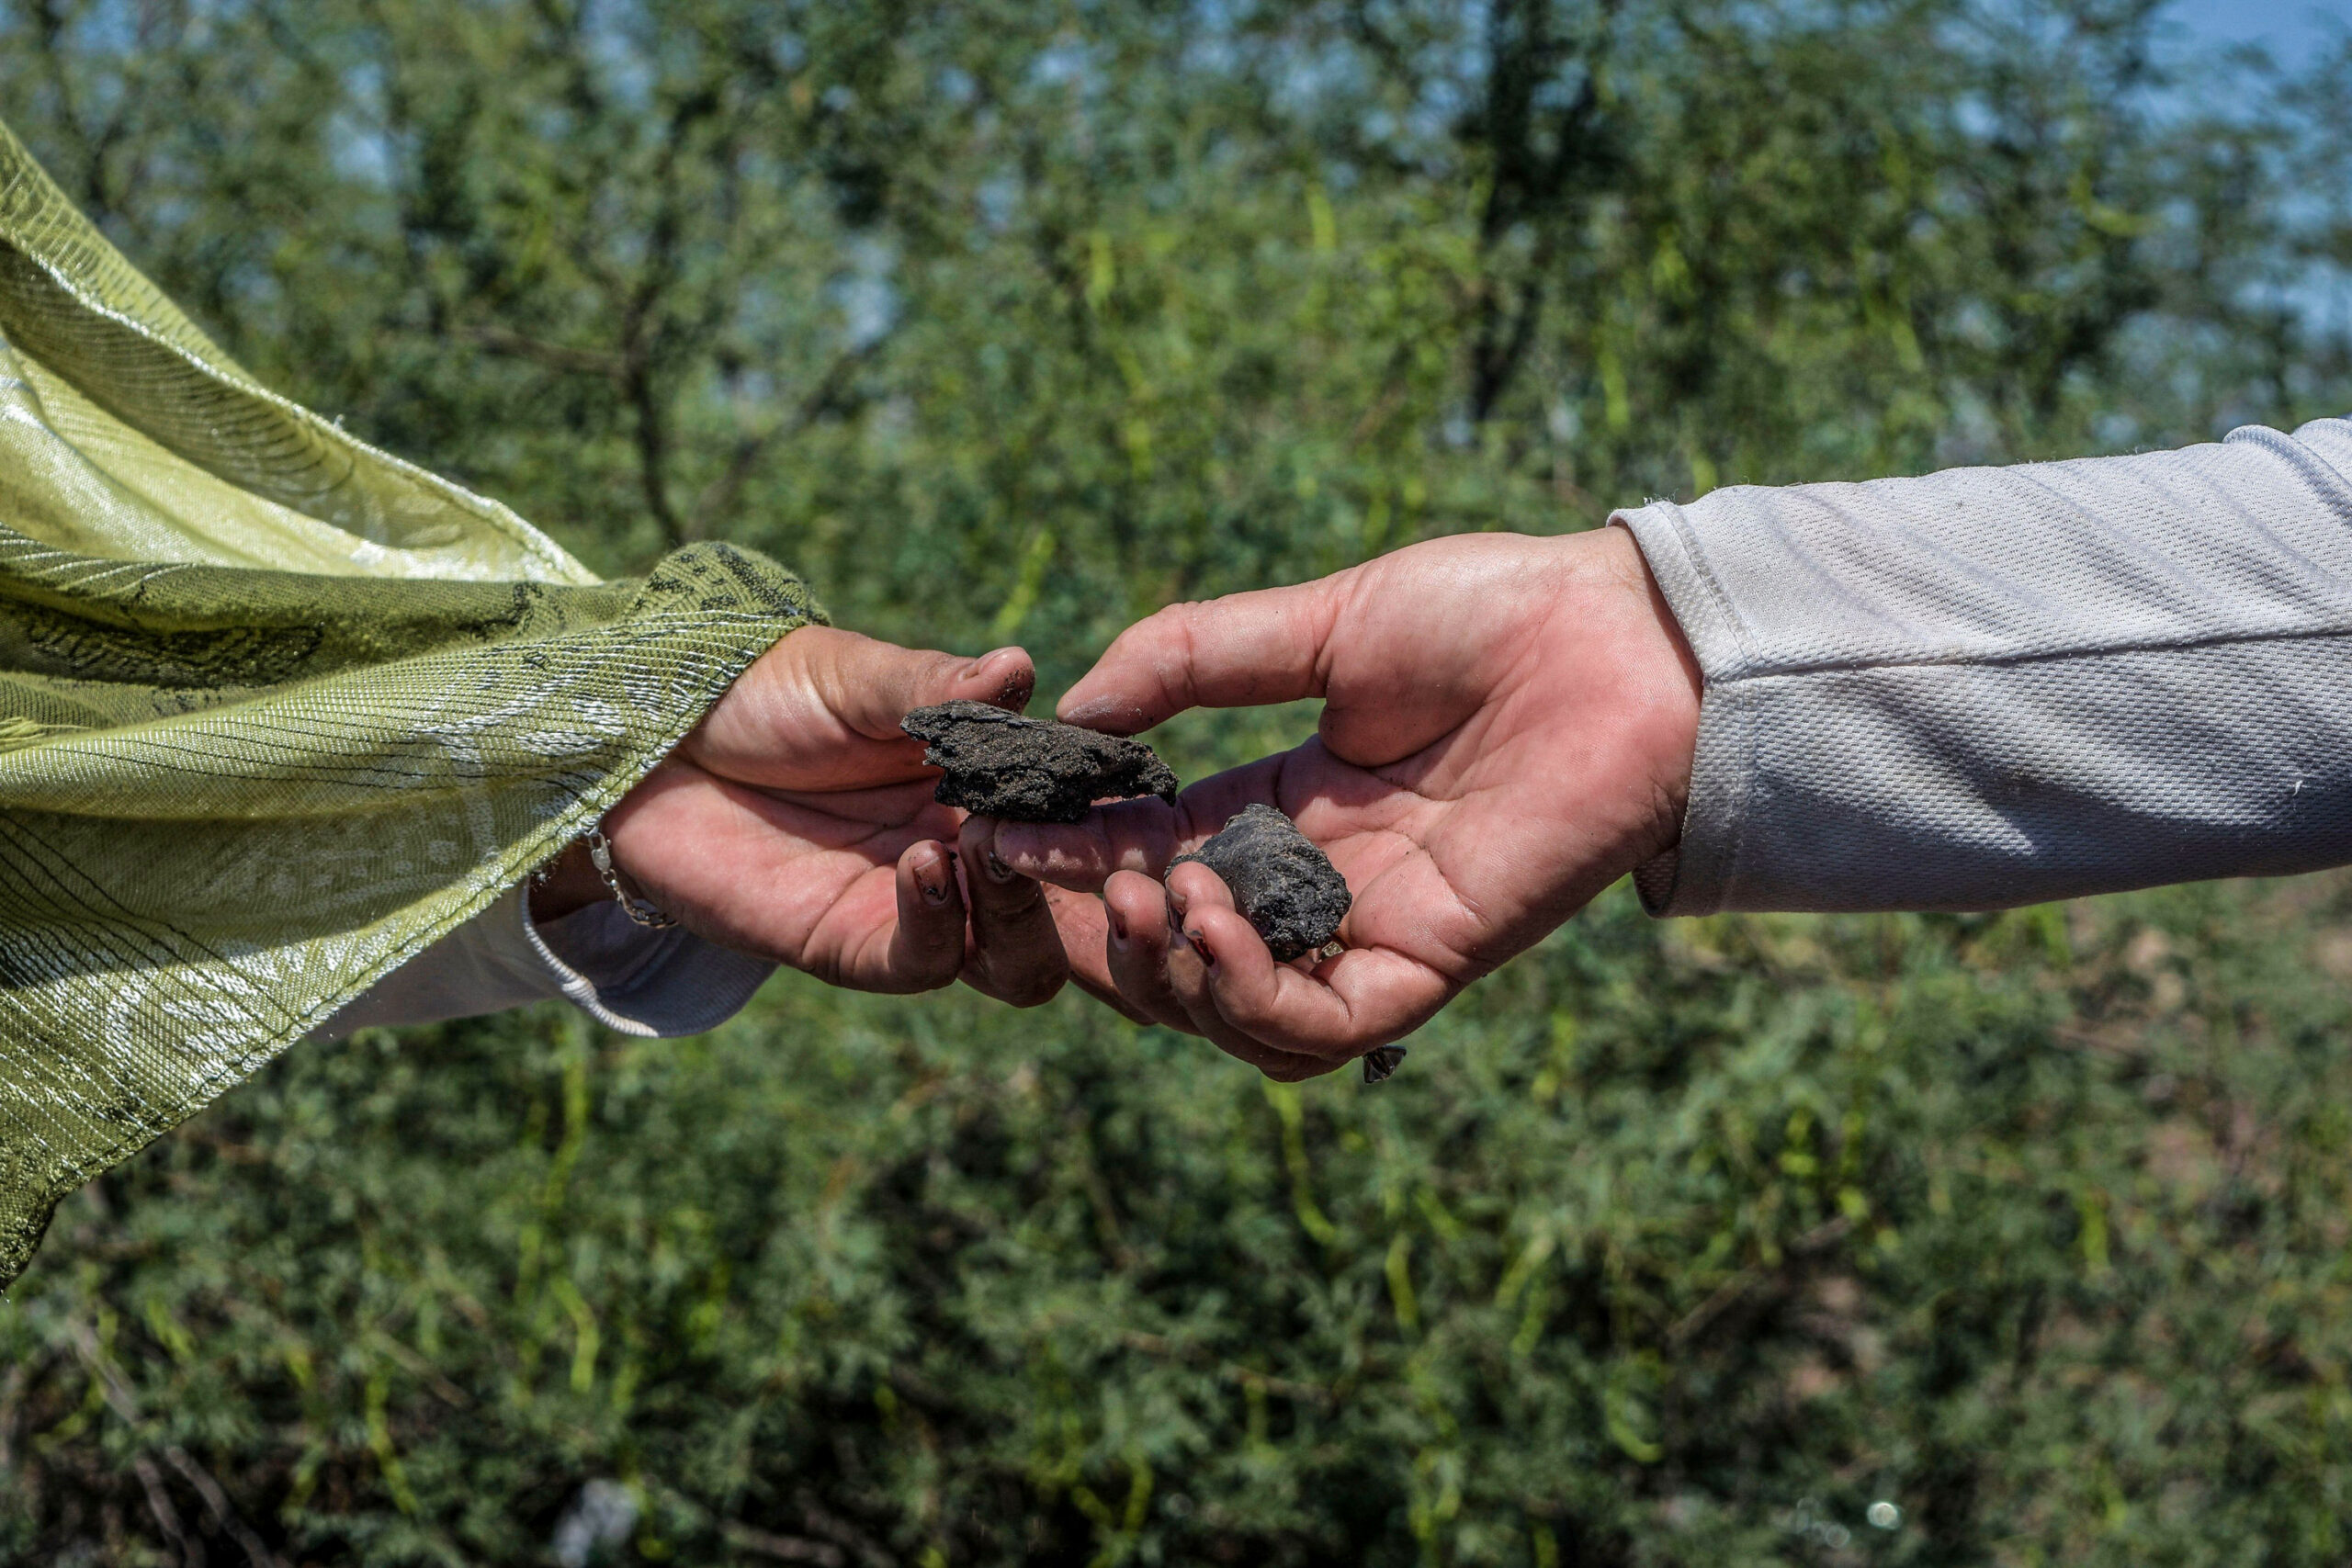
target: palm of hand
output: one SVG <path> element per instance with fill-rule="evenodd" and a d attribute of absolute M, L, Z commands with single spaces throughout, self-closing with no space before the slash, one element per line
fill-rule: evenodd
<path fill-rule="evenodd" d="M 833 983 L 866 989 L 921 989 L 955 976 L 946 955 L 962 956 L 962 931 L 935 955 L 909 950 L 901 938 L 900 860 L 919 845 L 953 840 L 960 828 L 959 815 L 933 801 L 930 784 L 921 781 L 823 794 L 764 791 L 729 780 L 685 761 L 664 765 L 631 795 L 628 817 L 615 826 L 616 846 L 650 898 L 690 929 L 727 946 L 774 958 Z M 955 880 L 943 854 L 940 863 L 911 866 L 918 896 L 938 903 Z"/>

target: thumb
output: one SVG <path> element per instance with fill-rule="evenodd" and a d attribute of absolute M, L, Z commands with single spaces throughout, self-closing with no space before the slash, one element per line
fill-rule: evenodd
<path fill-rule="evenodd" d="M 974 700 L 1019 713 L 1035 692 L 1035 668 L 1025 650 L 1009 647 L 975 658 L 907 648 L 830 627 L 814 629 L 825 634 L 803 646 L 802 679 L 826 712 L 850 733 L 874 740 L 902 741 L 901 719 L 913 709 L 953 700 Z"/>
<path fill-rule="evenodd" d="M 794 631 L 754 663 L 713 708 L 685 747 L 690 761 L 735 782 L 765 788 L 819 790 L 881 784 L 921 775 L 922 747 L 900 731 L 899 721 L 913 708 L 961 698 L 1020 711 L 1035 688 L 1035 668 L 1024 650 L 1010 647 L 976 658 L 902 647 L 829 626 L 808 626 Z"/>
<path fill-rule="evenodd" d="M 1238 593 L 1210 601 L 1172 604 L 1127 628 L 1057 705 L 1057 716 L 1066 722 L 1115 734 L 1133 734 L 1150 728 L 1186 708 L 1261 705 L 1322 695 L 1328 673 L 1325 651 L 1340 605 L 1341 574 L 1306 584 Z"/>

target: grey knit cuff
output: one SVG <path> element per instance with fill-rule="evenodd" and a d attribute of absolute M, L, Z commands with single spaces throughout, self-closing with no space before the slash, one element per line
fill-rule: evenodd
<path fill-rule="evenodd" d="M 1629 530 L 1701 665 L 1704 683 L 1696 750 L 1680 838 L 1676 846 L 1637 867 L 1632 878 L 1646 912 L 1660 917 L 1712 914 L 1724 908 L 1753 774 L 1752 730 L 1743 693 L 1717 685 L 1747 666 L 1750 659 L 1723 589 L 1708 575 L 1679 506 L 1662 501 L 1612 513 L 1609 523 Z"/>

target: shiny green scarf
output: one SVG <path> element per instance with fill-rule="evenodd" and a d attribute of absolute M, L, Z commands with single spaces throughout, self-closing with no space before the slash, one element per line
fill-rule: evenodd
<path fill-rule="evenodd" d="M 604 583 L 509 510 L 380 452 L 256 384 L 119 254 L 0 127 L 0 1285 L 23 1270 L 58 1199 L 197 1111 L 390 971 L 469 919 L 593 823 L 682 737 L 742 669 L 787 630 L 820 615 L 799 581 L 766 559 L 719 545 L 677 551 L 643 580 Z"/>

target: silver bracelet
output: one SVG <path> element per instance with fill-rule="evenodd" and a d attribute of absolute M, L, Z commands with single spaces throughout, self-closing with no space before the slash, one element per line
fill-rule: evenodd
<path fill-rule="evenodd" d="M 614 863 L 609 842 L 600 826 L 591 829 L 586 838 L 591 861 L 601 878 L 631 920 L 641 927 L 657 930 L 677 925 L 675 918 L 642 897 L 633 895 L 624 887 Z"/>

